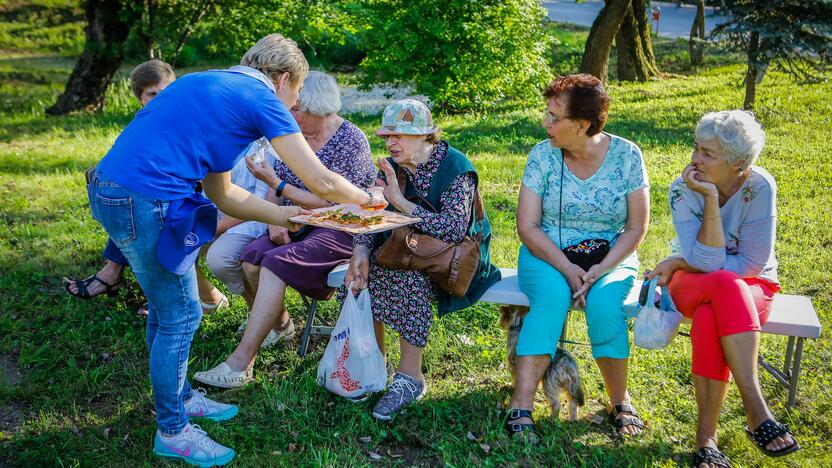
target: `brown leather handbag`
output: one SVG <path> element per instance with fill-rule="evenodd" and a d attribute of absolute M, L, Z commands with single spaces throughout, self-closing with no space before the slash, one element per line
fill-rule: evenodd
<path fill-rule="evenodd" d="M 480 250 L 481 236 L 472 237 L 467 235 L 458 243 L 448 243 L 424 233 L 410 226 L 394 229 L 388 239 L 378 248 L 375 261 L 379 266 L 399 270 L 413 270 L 422 272 L 430 277 L 440 288 L 456 297 L 464 297 L 478 270 L 481 257 Z M 477 189 L 474 200 L 476 220 L 481 220 L 484 216 L 482 200 Z M 403 170 L 396 174 L 403 194 L 407 180 Z M 433 212 L 439 212 L 426 200 L 422 196 L 418 196 Z"/>

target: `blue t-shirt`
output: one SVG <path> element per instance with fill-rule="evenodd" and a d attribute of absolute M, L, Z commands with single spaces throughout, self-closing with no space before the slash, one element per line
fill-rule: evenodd
<path fill-rule="evenodd" d="M 553 243 L 561 249 L 588 239 L 605 239 L 613 244 L 627 223 L 627 195 L 636 190 L 648 186 L 647 173 L 641 151 L 634 143 L 614 135 L 607 134 L 612 139 L 604 160 L 598 170 L 586 180 L 582 180 L 573 174 L 567 165 L 561 163 L 563 157 L 560 149 L 552 147 L 549 140 L 542 141 L 530 151 L 522 180 L 523 185 L 542 198 L 542 208 L 541 227 Z M 562 205 L 560 200 L 561 168 L 563 166 L 563 176 Z M 559 212 L 562 225 L 559 233 Z M 638 261 L 634 253 L 631 259 Z"/>
<path fill-rule="evenodd" d="M 193 193 L 196 182 L 202 180 L 208 172 L 219 173 L 230 171 L 242 155 L 243 150 L 254 140 L 265 137 L 269 140 L 279 136 L 301 132 L 295 119 L 266 83 L 255 77 L 242 73 L 217 70 L 190 74 L 176 80 L 139 112 L 118 138 L 98 166 L 103 180 L 115 182 L 130 190 L 156 199 L 167 200 L 181 199 Z"/>

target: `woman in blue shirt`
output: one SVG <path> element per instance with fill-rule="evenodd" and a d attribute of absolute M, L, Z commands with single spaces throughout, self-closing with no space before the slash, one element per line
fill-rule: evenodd
<path fill-rule="evenodd" d="M 536 389 L 557 348 L 568 311 L 573 306 L 584 307 L 594 357 L 603 377 L 611 405 L 614 425 L 622 436 L 641 433 L 643 425 L 629 399 L 627 388 L 627 371 L 629 348 L 626 317 L 621 307 L 632 286 L 639 266 L 635 252 L 646 233 L 649 215 L 648 180 L 641 152 L 634 143 L 602 131 L 607 118 L 610 100 L 600 80 L 587 74 L 559 77 L 544 90 L 547 108 L 544 126 L 549 138 L 532 149 L 524 172 L 519 199 L 517 218 L 518 233 L 523 243 L 519 253 L 518 275 L 521 289 L 529 298 L 530 310 L 524 321 L 516 348 L 515 386 L 507 428 L 512 435 L 534 430 L 531 414 Z"/>
<path fill-rule="evenodd" d="M 189 424 L 182 397 L 193 393 L 186 379 L 191 340 L 202 316 L 194 268 L 184 260 L 171 270 L 171 253 L 188 252 L 211 239 L 199 239 L 199 232 L 215 233 L 196 222 L 193 230 L 180 238 L 172 238 L 176 249 L 170 252 L 156 249 L 171 231 L 172 216 L 210 220 L 213 207 L 194 194 L 197 183 L 201 181 L 206 194 L 225 215 L 290 227 L 288 219 L 301 211 L 296 207 L 281 207 L 261 199 L 230 182 L 230 173 L 244 148 L 252 141 L 265 136 L 288 167 L 320 198 L 335 202 L 368 205 L 385 205 L 382 195 L 365 192 L 324 167 L 307 144 L 288 109 L 294 105 L 309 67 L 296 43 L 276 33 L 259 40 L 242 58 L 241 66 L 187 75 L 177 80 L 140 111 L 115 142 L 94 173 L 89 188 L 91 211 L 129 262 L 149 302 L 147 344 L 150 351 L 150 371 L 158 429 L 154 441 L 154 453 L 205 466 L 226 464 L 233 459 L 236 452 L 213 441 L 197 426 Z M 238 407 L 211 402 L 204 416 L 223 421 L 236 415 Z M 194 211 L 186 209 L 196 203 Z"/>

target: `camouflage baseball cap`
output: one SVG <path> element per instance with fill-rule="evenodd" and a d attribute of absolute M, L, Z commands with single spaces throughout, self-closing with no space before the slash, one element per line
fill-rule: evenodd
<path fill-rule="evenodd" d="M 433 125 L 430 111 L 424 103 L 413 99 L 404 99 L 396 102 L 388 106 L 384 111 L 382 118 L 382 127 L 375 132 L 379 136 L 384 136 L 394 134 L 419 135 L 426 135 L 434 133 L 439 129 Z"/>

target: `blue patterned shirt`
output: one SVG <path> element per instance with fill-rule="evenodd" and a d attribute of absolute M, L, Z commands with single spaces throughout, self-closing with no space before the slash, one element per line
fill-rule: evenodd
<path fill-rule="evenodd" d="M 634 143 L 614 135 L 607 134 L 611 139 L 610 146 L 602 163 L 597 172 L 584 181 L 574 175 L 563 161 L 562 149 L 552 147 L 549 140 L 545 140 L 536 145 L 529 154 L 522 180 L 523 185 L 542 198 L 542 209 L 541 227 L 555 245 L 561 248 L 576 244 L 586 239 L 605 239 L 613 245 L 626 224 L 628 212 L 627 196 L 634 191 L 649 186 L 646 168 L 640 149 Z M 626 261 L 638 262 L 634 252 Z"/>

